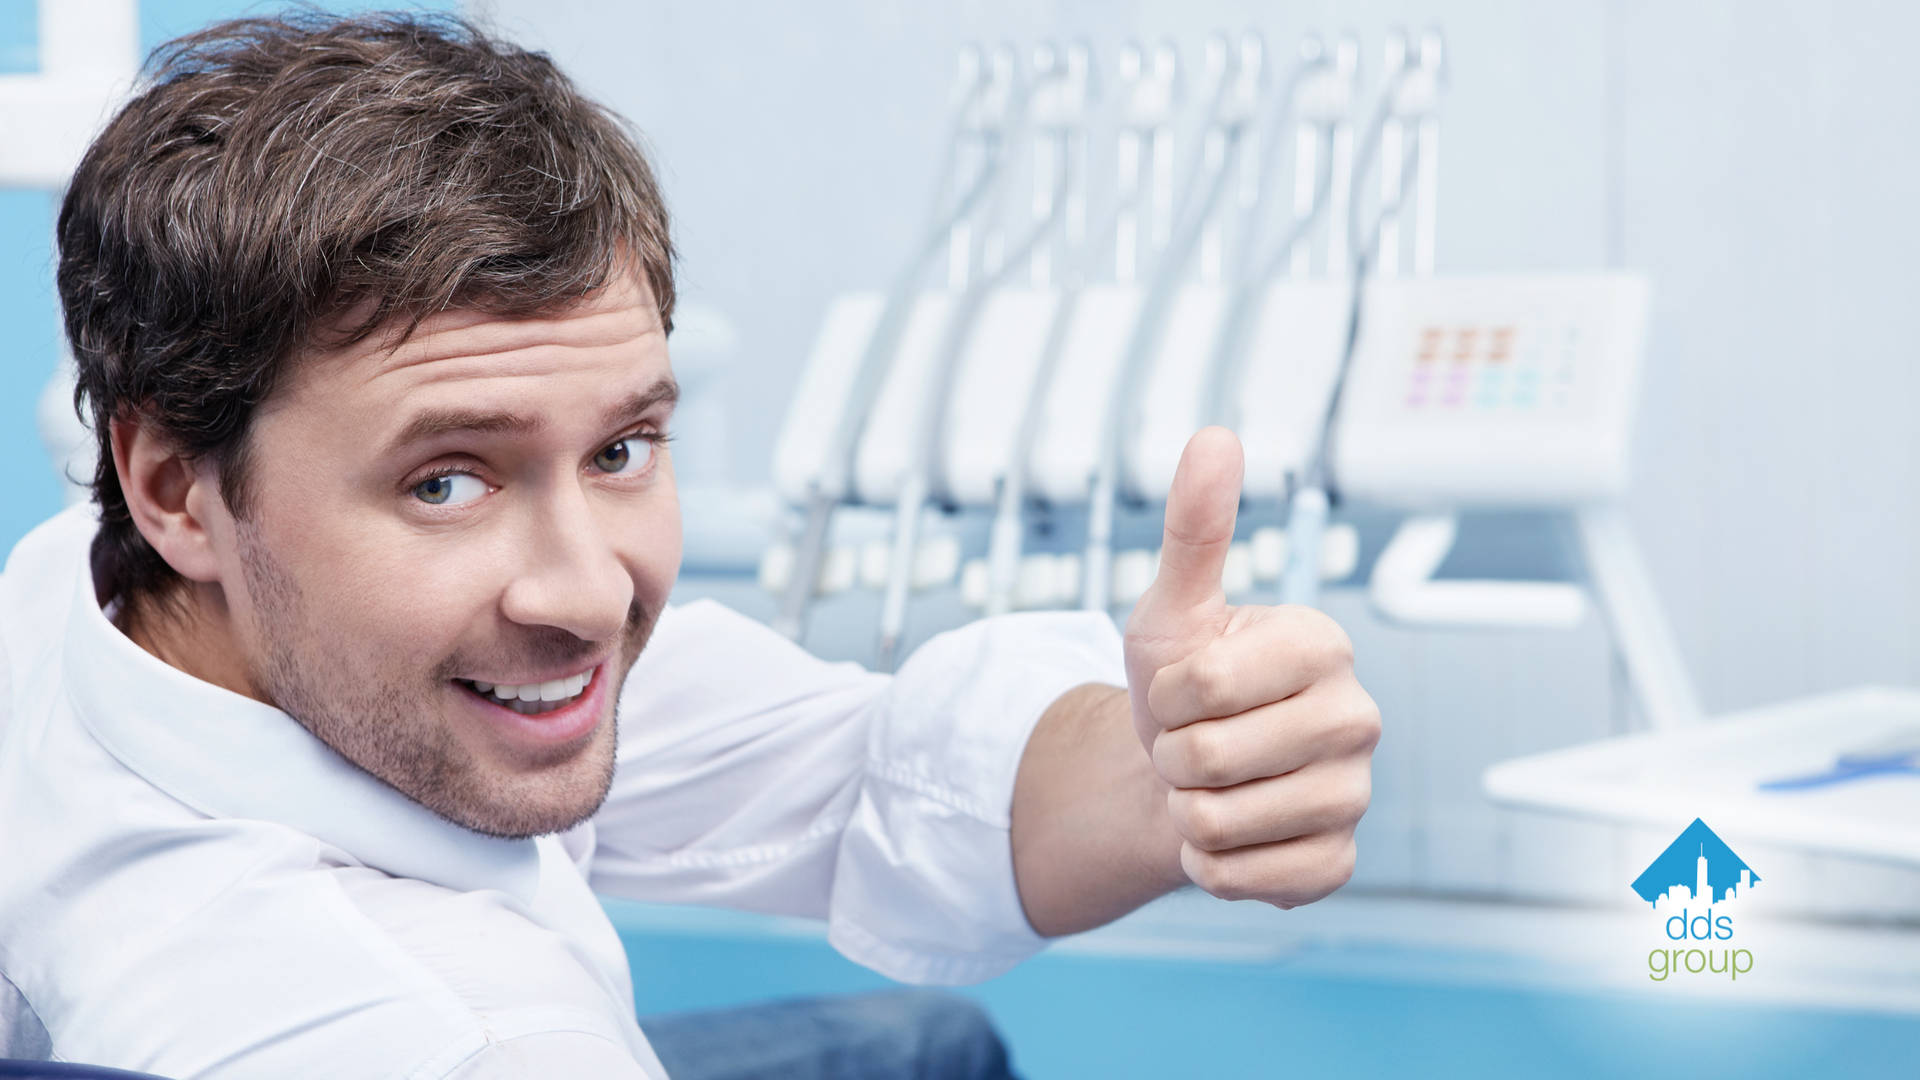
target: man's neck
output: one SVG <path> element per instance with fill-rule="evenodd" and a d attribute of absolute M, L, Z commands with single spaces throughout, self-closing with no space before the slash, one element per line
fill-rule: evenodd
<path fill-rule="evenodd" d="M 272 705 L 256 688 L 224 594 L 219 585 L 189 582 L 175 585 L 163 594 L 139 597 L 123 602 L 114 618 L 115 625 L 133 642 L 165 663 L 200 680 Z"/>

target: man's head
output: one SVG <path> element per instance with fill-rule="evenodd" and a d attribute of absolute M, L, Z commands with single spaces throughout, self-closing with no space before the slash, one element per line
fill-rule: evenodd
<path fill-rule="evenodd" d="M 663 440 L 675 393 L 664 345 L 674 296 L 666 216 L 646 160 L 620 122 L 581 95 L 549 62 L 454 22 L 385 16 L 342 21 L 312 16 L 223 24 L 161 50 L 148 88 L 109 124 L 76 171 L 59 219 L 60 290 L 84 402 L 101 442 L 94 580 L 137 641 L 191 673 L 281 706 L 344 756 L 445 817 L 489 834 L 528 835 L 566 827 L 595 809 L 611 777 L 615 693 L 666 598 L 680 555 L 677 505 Z M 498 687 L 538 685 L 504 705 Z"/>

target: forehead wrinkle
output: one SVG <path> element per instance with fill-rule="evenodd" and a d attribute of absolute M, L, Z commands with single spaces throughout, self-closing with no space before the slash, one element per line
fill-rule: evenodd
<path fill-rule="evenodd" d="M 303 351 L 301 368 L 311 375 L 326 368 L 336 371 L 372 368 L 363 378 L 375 379 L 392 372 L 439 361 L 497 356 L 517 352 L 539 352 L 542 346 L 589 349 L 633 345 L 665 352 L 666 328 L 647 277 L 629 268 L 602 288 L 548 315 L 503 318 L 480 307 L 453 308 L 429 314 L 409 331 L 404 320 L 397 320 L 361 341 L 337 347 L 311 346 Z"/>
<path fill-rule="evenodd" d="M 424 365 L 450 360 L 496 358 L 516 353 L 535 353 L 553 350 L 588 350 L 641 344 L 657 334 L 664 344 L 664 335 L 657 314 L 645 309 L 626 309 L 575 314 L 553 319 L 508 320 L 483 320 L 445 330 L 420 332 L 394 348 L 374 347 L 381 375 Z"/>

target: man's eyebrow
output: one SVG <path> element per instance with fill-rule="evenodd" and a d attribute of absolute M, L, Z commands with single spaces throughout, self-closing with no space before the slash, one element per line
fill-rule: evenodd
<path fill-rule="evenodd" d="M 677 403 L 680 391 L 677 383 L 670 375 L 658 381 L 646 390 L 633 394 L 608 411 L 605 426 L 611 429 L 625 426 L 641 419 L 650 411 L 662 406 L 671 407 Z"/>
<path fill-rule="evenodd" d="M 506 412 L 451 409 L 432 409 L 419 414 L 389 443 L 389 450 L 400 450 L 415 443 L 454 433 L 498 434 L 532 434 L 545 425 L 540 419 Z"/>
<path fill-rule="evenodd" d="M 541 419 L 508 412 L 452 409 L 432 409 L 417 415 L 389 444 L 389 451 L 397 451 L 419 442 L 455 433 L 528 435 L 538 432 L 545 424 Z M 668 376 L 645 390 L 634 393 L 606 412 L 605 427 L 616 428 L 638 421 L 648 412 L 664 404 L 670 406 L 677 402 L 679 394 L 677 382 Z"/>

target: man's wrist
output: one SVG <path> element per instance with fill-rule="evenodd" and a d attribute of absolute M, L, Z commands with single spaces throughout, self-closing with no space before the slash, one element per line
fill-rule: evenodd
<path fill-rule="evenodd" d="M 1022 760 L 1014 794 L 1012 842 L 1016 876 L 1028 920 L 1045 937 L 1079 932 L 1104 924 L 1187 882 L 1180 860 L 1181 841 L 1167 814 L 1168 785 L 1160 778 L 1135 733 L 1125 689 L 1089 683 L 1060 696 L 1037 724 Z"/>

